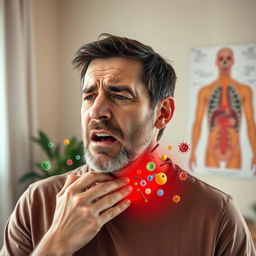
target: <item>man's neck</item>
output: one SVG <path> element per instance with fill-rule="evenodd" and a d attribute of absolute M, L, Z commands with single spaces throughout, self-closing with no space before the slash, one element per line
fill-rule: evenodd
<path fill-rule="evenodd" d="M 113 173 L 116 177 L 120 177 L 130 175 L 130 174 L 135 172 L 140 169 L 144 168 L 144 166 L 146 166 L 148 162 L 153 162 L 156 164 L 161 162 L 159 161 L 161 161 L 157 150 L 153 151 L 155 152 L 150 153 L 151 148 L 148 148 L 146 151 L 137 158 L 136 159 L 131 161 L 130 163 L 120 170 L 117 171 Z"/>
<path fill-rule="evenodd" d="M 156 163 L 160 163 L 161 161 L 160 156 L 159 158 L 159 153 L 157 149 L 153 150 L 155 145 L 151 144 L 147 147 L 145 151 L 133 160 L 130 161 L 126 166 L 121 169 L 110 173 L 112 175 L 116 177 L 128 176 L 132 173 L 146 165 L 148 162 L 152 161 Z M 89 166 L 89 170 L 92 171 L 94 171 L 90 168 Z"/>

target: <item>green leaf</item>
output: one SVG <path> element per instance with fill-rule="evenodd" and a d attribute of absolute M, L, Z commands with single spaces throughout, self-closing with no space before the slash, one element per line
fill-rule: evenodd
<path fill-rule="evenodd" d="M 41 139 L 43 140 L 41 141 L 48 142 L 49 144 L 50 140 L 46 134 L 40 130 L 39 129 L 39 134 Z"/>
<path fill-rule="evenodd" d="M 53 149 L 48 147 L 50 146 L 48 146 L 50 142 L 50 141 L 46 134 L 41 131 L 39 131 L 40 140 L 40 144 L 47 156 L 51 159 L 53 158 L 52 150 Z"/>
<path fill-rule="evenodd" d="M 74 149 L 76 142 L 76 138 L 72 137 L 74 138 L 71 138 L 70 142 L 67 146 L 66 144 L 65 152 L 64 150 L 65 156 L 68 158 L 66 159 L 71 158 L 72 154 L 72 153 L 74 150 Z"/>
<path fill-rule="evenodd" d="M 43 131 L 39 130 L 38 133 L 38 137 L 31 137 L 31 140 L 38 144 L 45 154 L 46 154 L 47 158 L 38 163 L 35 163 L 35 165 L 38 169 L 38 173 L 34 172 L 27 173 L 20 178 L 19 182 L 23 182 L 27 180 L 38 179 L 43 179 L 52 176 L 62 174 L 79 167 L 85 163 L 83 156 L 84 152 L 83 146 L 83 142 L 75 137 L 72 137 L 69 144 L 64 146 L 64 150 L 62 152 L 60 143 L 55 144 L 55 146 L 49 147 L 49 143 L 51 142 L 49 138 Z M 44 169 L 41 165 L 42 161 L 50 161 L 52 167 L 48 170 L 44 170 Z M 67 165 L 67 162 L 70 158 L 74 163 L 70 166 Z M 79 154 L 80 159 L 75 158 Z"/>

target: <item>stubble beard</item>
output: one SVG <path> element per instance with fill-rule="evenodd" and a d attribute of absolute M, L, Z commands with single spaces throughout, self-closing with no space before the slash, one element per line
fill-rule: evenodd
<path fill-rule="evenodd" d="M 101 161 L 96 159 L 95 158 L 91 153 L 88 148 L 85 151 L 84 157 L 85 157 L 86 164 L 95 171 L 98 172 L 103 172 L 105 173 L 114 172 L 122 168 L 128 164 L 130 160 L 129 153 L 125 150 L 124 146 L 121 146 L 121 148 L 117 155 L 118 156 L 112 157 L 114 158 L 109 157 L 109 159 L 105 161 Z M 103 153 L 105 152 L 100 152 Z"/>
<path fill-rule="evenodd" d="M 133 150 L 129 150 L 124 147 L 124 145 L 121 145 L 120 150 L 115 157 L 109 157 L 109 159 L 104 161 L 97 160 L 90 151 L 88 147 L 84 147 L 84 152 L 85 150 L 84 156 L 86 163 L 91 169 L 97 172 L 109 173 L 118 171 L 123 168 L 127 165 L 133 160 L 140 156 L 150 144 L 153 136 L 154 117 L 149 121 L 147 120 L 135 128 L 131 133 L 135 142 L 133 146 Z M 101 153 L 107 155 L 107 153 L 102 150 Z M 141 135 L 145 135 L 145 137 L 141 140 Z"/>

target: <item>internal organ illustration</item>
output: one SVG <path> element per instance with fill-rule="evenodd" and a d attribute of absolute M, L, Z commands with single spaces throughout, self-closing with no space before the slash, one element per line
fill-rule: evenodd
<path fill-rule="evenodd" d="M 208 120 L 210 132 L 216 134 L 216 136 L 213 136 L 215 140 L 214 144 L 214 151 L 217 156 L 220 160 L 228 160 L 233 153 L 235 149 L 236 145 L 232 141 L 232 133 L 235 131 L 237 134 L 239 131 L 241 120 L 241 100 L 239 95 L 236 89 L 230 85 L 225 87 L 221 86 L 216 87 L 212 93 L 209 99 L 208 104 Z"/>

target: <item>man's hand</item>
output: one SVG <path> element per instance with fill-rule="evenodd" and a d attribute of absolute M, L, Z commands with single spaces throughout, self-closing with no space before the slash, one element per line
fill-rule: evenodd
<path fill-rule="evenodd" d="M 51 255 L 50 251 L 56 255 L 71 255 L 91 241 L 100 230 L 102 226 L 125 210 L 130 204 L 129 200 L 120 201 L 132 191 L 132 186 L 124 186 L 129 183 L 129 178 L 120 178 L 116 179 L 107 174 L 93 172 L 89 172 L 80 177 L 75 175 L 69 175 L 63 188 L 57 195 L 57 199 L 55 212 L 52 224 L 49 230 L 41 241 L 39 245 L 32 255 Z"/>

